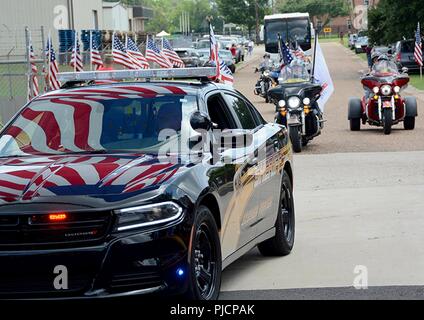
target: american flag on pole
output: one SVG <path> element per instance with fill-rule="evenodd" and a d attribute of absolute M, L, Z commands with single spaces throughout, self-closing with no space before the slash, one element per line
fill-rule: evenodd
<path fill-rule="evenodd" d="M 134 65 L 139 69 L 149 69 L 150 67 L 148 62 L 136 44 L 131 38 L 127 36 L 126 39 L 126 49 L 128 54 L 132 59 Z"/>
<path fill-rule="evenodd" d="M 296 43 L 296 47 L 295 49 L 291 51 L 292 56 L 296 57 L 297 59 L 304 60 L 306 59 L 306 57 L 305 53 L 300 46 Z"/>
<path fill-rule="evenodd" d="M 29 57 L 31 66 L 31 70 L 30 81 L 32 84 L 29 83 L 29 91 L 28 97 L 29 95 L 29 100 L 38 96 L 39 94 L 39 85 L 37 76 L 38 72 L 38 69 L 35 61 L 36 59 L 32 43 L 32 39 L 30 37 L 29 52 Z"/>
<path fill-rule="evenodd" d="M 103 66 L 104 65 L 102 59 L 99 48 L 99 44 L 96 42 L 95 41 L 92 36 L 92 32 L 90 30 L 90 55 L 91 65 L 94 65 L 96 69 L 96 70 Z"/>
<path fill-rule="evenodd" d="M 52 45 L 51 35 L 49 35 L 47 46 L 47 50 L 46 55 L 48 60 L 47 81 L 51 90 L 56 90 L 60 89 L 61 85 L 57 77 L 59 70 L 56 58 L 56 54 L 54 49 Z"/>
<path fill-rule="evenodd" d="M 280 44 L 280 56 L 285 65 L 290 65 L 290 64 L 294 59 L 290 51 L 290 50 L 282 38 L 279 42 Z"/>
<path fill-rule="evenodd" d="M 213 29 L 212 24 L 210 24 L 210 60 L 212 63 L 213 61 L 216 68 L 216 80 L 220 80 L 221 69 L 220 67 L 219 56 L 219 52 L 218 43 L 214 34 L 214 30 Z"/>
<path fill-rule="evenodd" d="M 146 59 L 151 62 L 157 63 L 160 67 L 167 68 L 173 68 L 173 65 L 163 53 L 156 45 L 152 37 L 148 37 L 148 39 L 146 49 Z"/>
<path fill-rule="evenodd" d="M 70 65 L 73 67 L 75 72 L 80 72 L 84 71 L 83 66 L 83 62 L 81 53 L 80 49 L 80 45 L 78 39 L 78 34 L 79 33 L 75 32 L 74 46 L 73 47 Z"/>
<path fill-rule="evenodd" d="M 423 59 L 422 44 L 420 28 L 420 23 L 418 23 L 417 32 L 416 30 L 415 39 L 416 39 L 415 44 L 415 48 L 414 55 L 416 62 L 420 65 L 418 66 L 423 67 Z"/>
<path fill-rule="evenodd" d="M 173 65 L 178 68 L 184 68 L 185 66 L 184 62 L 181 59 L 172 47 L 169 41 L 165 38 L 163 38 L 163 52 L 164 54 Z"/>
<path fill-rule="evenodd" d="M 226 62 L 222 61 L 220 63 L 220 80 L 224 83 L 230 85 L 231 85 L 234 83 L 234 79 L 233 75 L 231 71 L 225 63 Z"/>
<path fill-rule="evenodd" d="M 137 66 L 135 66 L 132 59 L 128 53 L 127 52 L 123 44 L 115 34 L 113 36 L 113 47 L 112 52 L 114 60 L 114 62 L 123 66 L 129 69 L 137 69 Z"/>

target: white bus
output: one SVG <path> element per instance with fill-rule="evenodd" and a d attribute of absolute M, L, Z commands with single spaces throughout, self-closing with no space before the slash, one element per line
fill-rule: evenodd
<path fill-rule="evenodd" d="M 278 14 L 265 16 L 264 31 L 264 40 L 267 52 L 272 53 L 278 53 L 278 35 L 279 33 L 285 42 L 296 42 L 299 44 L 303 51 L 307 52 L 311 49 L 312 29 L 309 13 L 289 13 L 287 14 Z"/>

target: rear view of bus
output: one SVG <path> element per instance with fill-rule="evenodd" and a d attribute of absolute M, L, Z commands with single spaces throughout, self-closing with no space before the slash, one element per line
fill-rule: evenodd
<path fill-rule="evenodd" d="M 309 13 L 291 13 L 287 14 L 278 14 L 265 16 L 264 33 L 264 39 L 267 53 L 278 53 L 278 35 L 280 34 L 282 38 L 285 42 L 296 43 L 308 54 L 308 52 L 311 48 L 311 23 Z"/>

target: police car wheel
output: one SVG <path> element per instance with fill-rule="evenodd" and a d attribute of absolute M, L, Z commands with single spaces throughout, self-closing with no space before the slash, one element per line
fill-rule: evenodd
<path fill-rule="evenodd" d="M 189 288 L 185 296 L 191 300 L 216 300 L 219 295 L 221 283 L 222 263 L 221 251 L 219 235 L 217 225 L 211 212 L 206 206 L 200 206 L 196 214 L 191 239 L 191 247 L 189 266 Z"/>
<path fill-rule="evenodd" d="M 261 254 L 265 256 L 285 256 L 291 253 L 294 245 L 295 235 L 295 213 L 293 191 L 292 184 L 288 174 L 284 171 L 282 180 L 282 184 L 280 198 L 280 204 L 276 223 L 275 225 L 276 233 L 274 237 L 263 242 L 258 245 L 258 248 Z"/>

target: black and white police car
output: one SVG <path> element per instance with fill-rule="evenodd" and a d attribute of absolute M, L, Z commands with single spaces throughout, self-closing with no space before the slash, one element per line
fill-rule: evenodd
<path fill-rule="evenodd" d="M 29 102 L 0 132 L 0 298 L 94 298 L 156 293 L 182 294 L 192 299 L 216 299 L 219 295 L 222 270 L 255 246 L 266 256 L 281 256 L 289 254 L 294 245 L 295 227 L 291 150 L 287 129 L 277 124 L 267 123 L 255 108 L 242 94 L 230 87 L 207 80 L 214 74 L 214 68 L 194 68 L 190 69 L 88 72 L 59 74 L 63 89 L 42 95 Z M 57 281 L 58 276 L 67 277 L 65 281 Z M 115 83 L 95 84 L 106 80 Z"/>

